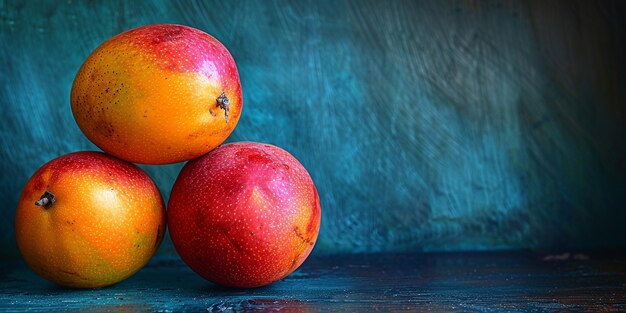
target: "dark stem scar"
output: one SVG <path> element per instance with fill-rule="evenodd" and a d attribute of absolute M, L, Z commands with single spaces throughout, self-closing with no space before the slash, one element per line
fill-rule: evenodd
<path fill-rule="evenodd" d="M 218 107 L 219 107 L 224 110 L 225 114 L 225 120 L 227 124 L 228 122 L 229 114 L 229 110 L 230 100 L 226 97 L 225 92 L 222 92 L 222 93 L 216 100 Z"/>
<path fill-rule="evenodd" d="M 37 206 L 42 206 L 45 208 L 43 209 L 48 209 L 54 204 L 56 200 L 53 194 L 47 191 L 45 191 L 40 198 L 40 199 L 35 202 L 36 207 Z"/>

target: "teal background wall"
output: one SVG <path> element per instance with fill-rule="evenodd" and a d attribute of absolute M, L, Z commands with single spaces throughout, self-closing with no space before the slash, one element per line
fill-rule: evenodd
<path fill-rule="evenodd" d="M 149 23 L 177 23 L 192 26 L 212 34 L 228 47 L 238 64 L 244 93 L 244 114 L 229 141 L 261 141 L 281 146 L 294 154 L 310 172 L 319 189 L 323 208 L 322 228 L 315 254 L 387 251 L 427 251 L 489 249 L 561 249 L 620 248 L 626 246 L 626 122 L 625 4 L 619 1 L 171 1 L 12 1 L 0 1 L 0 230 L 1 256 L 16 257 L 13 221 L 20 190 L 39 165 L 71 151 L 97 149 L 81 133 L 72 118 L 69 95 L 73 78 L 82 62 L 100 43 L 120 32 Z M 182 163 L 165 166 L 143 166 L 156 181 L 166 199 Z M 159 253 L 174 254 L 168 238 Z"/>

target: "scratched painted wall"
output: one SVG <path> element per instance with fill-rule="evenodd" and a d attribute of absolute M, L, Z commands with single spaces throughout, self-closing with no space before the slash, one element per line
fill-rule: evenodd
<path fill-rule="evenodd" d="M 307 167 L 318 186 L 323 208 L 321 235 L 315 253 L 427 250 L 626 247 L 626 82 L 624 2 L 603 1 L 486 1 L 200 1 L 0 1 L 0 162 L 0 217 L 2 256 L 17 256 L 13 231 L 14 209 L 23 184 L 40 165 L 55 157 L 73 151 L 96 148 L 81 134 L 70 113 L 69 95 L 73 77 L 88 54 L 103 41 L 120 32 L 148 23 L 178 23 L 193 26 L 214 35 L 228 47 L 239 66 L 245 101 L 243 116 L 230 141 L 251 140 L 276 144 L 292 152 Z M 145 167 L 166 196 L 182 164 Z M 174 253 L 167 240 L 159 253 Z"/>

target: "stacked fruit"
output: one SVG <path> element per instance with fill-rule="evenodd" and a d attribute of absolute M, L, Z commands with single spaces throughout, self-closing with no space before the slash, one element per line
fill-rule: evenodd
<path fill-rule="evenodd" d="M 228 50 L 215 38 L 194 28 L 178 25 L 159 24 L 140 27 L 115 36 L 101 45 L 87 58 L 75 78 L 71 94 L 71 107 L 78 126 L 91 141 L 105 152 L 77 152 L 62 156 L 45 164 L 30 178 L 22 193 L 16 212 L 16 236 L 19 249 L 28 265 L 41 276 L 64 286 L 90 288 L 114 284 L 132 275 L 147 263 L 161 243 L 166 227 L 166 211 L 160 192 L 147 174 L 130 162 L 149 164 L 165 164 L 191 160 L 182 169 L 173 187 L 168 205 L 167 222 L 174 245 L 181 258 L 198 274 L 212 282 L 230 287 L 258 287 L 284 278 L 301 265 L 312 249 L 318 234 L 321 214 L 317 191 L 306 169 L 288 152 L 272 145 L 250 142 L 231 143 L 220 146 L 234 129 L 242 112 L 242 92 L 236 65 Z"/>

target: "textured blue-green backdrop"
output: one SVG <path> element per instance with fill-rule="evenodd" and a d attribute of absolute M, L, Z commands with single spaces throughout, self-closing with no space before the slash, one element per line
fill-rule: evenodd
<path fill-rule="evenodd" d="M 1 255 L 16 256 L 13 222 L 15 206 L 22 186 L 37 168 L 54 157 L 77 150 L 96 149 L 81 133 L 72 118 L 69 101 L 72 80 L 82 62 L 101 42 L 120 32 L 149 23 L 178 23 L 195 27 L 214 35 L 229 48 L 239 67 L 244 95 L 244 114 L 229 141 L 261 141 L 281 146 L 294 154 L 310 172 L 319 189 L 323 211 L 321 234 L 315 253 L 424 250 L 528 248 L 581 248 L 624 247 L 626 243 L 626 99 L 624 2 L 603 1 L 207 1 L 0 1 L 0 199 Z M 159 185 L 165 198 L 182 164 L 163 166 L 144 166 Z M 159 253 L 174 253 L 168 239 Z"/>

